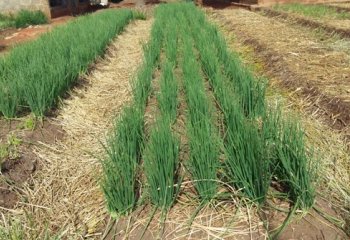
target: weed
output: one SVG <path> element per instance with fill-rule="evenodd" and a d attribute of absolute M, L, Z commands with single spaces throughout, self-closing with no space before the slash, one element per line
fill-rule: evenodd
<path fill-rule="evenodd" d="M 1 14 L 0 12 L 0 30 L 12 27 L 15 25 L 14 20 L 14 16 L 10 15 Z"/>
<path fill-rule="evenodd" d="M 5 143 L 0 143 L 0 169 L 1 171 L 2 164 L 7 160 L 13 160 L 13 161 L 19 158 L 20 155 L 18 149 L 19 151 L 19 147 L 22 143 L 22 140 L 12 133 L 13 134 L 8 135 L 7 138 L 7 142 Z"/>
<path fill-rule="evenodd" d="M 133 11 L 133 18 L 139 20 L 146 20 L 147 18 L 146 13 L 141 11 Z"/>
<path fill-rule="evenodd" d="M 34 25 L 44 24 L 48 23 L 48 19 L 46 15 L 41 11 L 36 11 L 20 10 L 16 15 L 14 20 L 16 28 L 27 27 L 25 26 Z"/>

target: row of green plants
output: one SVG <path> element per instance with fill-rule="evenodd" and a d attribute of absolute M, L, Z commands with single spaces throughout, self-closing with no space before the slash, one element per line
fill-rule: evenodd
<path fill-rule="evenodd" d="M 57 27 L 52 31 L 43 35 L 38 39 L 31 42 L 20 45 L 11 50 L 9 54 L 0 59 L 0 112 L 7 118 L 11 118 L 31 111 L 38 117 L 44 116 L 58 101 L 75 82 L 80 74 L 86 72 L 90 64 L 94 62 L 97 57 L 103 54 L 107 45 L 115 36 L 121 32 L 124 28 L 134 17 L 134 13 L 129 10 L 109 10 L 80 17 L 65 25 Z"/>
<path fill-rule="evenodd" d="M 190 153 L 187 165 L 199 197 L 204 202 L 208 202 L 214 198 L 217 194 L 218 190 L 217 173 L 219 165 L 219 147 L 216 135 L 216 130 L 212 121 L 213 119 L 213 109 L 207 96 L 199 65 L 193 50 L 193 38 L 187 33 L 184 31 L 182 36 L 183 42 L 183 58 L 182 67 L 185 91 L 188 108 L 188 113 L 187 117 L 188 121 L 187 126 L 187 131 Z"/>
<path fill-rule="evenodd" d="M 13 27 L 20 28 L 25 27 L 31 25 L 37 25 L 44 24 L 48 23 L 48 19 L 46 15 L 41 11 L 38 11 L 20 10 L 18 13 L 14 14 L 10 14 L 4 15 L 6 14 L 0 14 L 0 30 Z"/>
<path fill-rule="evenodd" d="M 177 45 L 178 47 L 176 28 L 176 22 L 161 11 L 157 11 L 156 16 L 161 23 L 164 30 L 164 58 L 161 67 L 162 74 L 159 80 L 159 92 L 157 95 L 157 100 L 159 112 L 145 147 L 144 155 L 144 172 L 146 176 L 148 193 L 152 204 L 156 207 L 162 209 L 163 213 L 170 209 L 174 202 L 179 191 L 181 183 L 181 179 L 179 176 L 179 151 L 180 143 L 178 137 L 171 131 L 177 117 L 178 99 L 178 85 L 174 74 L 174 70 L 176 66 L 177 54 Z"/>
<path fill-rule="evenodd" d="M 263 112 L 264 104 L 263 93 L 259 92 L 265 89 L 252 78 L 246 78 L 237 72 L 243 73 L 244 70 L 237 64 L 237 60 L 231 65 L 232 59 L 227 50 L 223 51 L 223 47 L 218 40 L 221 40 L 216 30 L 206 22 L 201 12 L 198 11 L 197 18 L 201 19 L 192 25 L 193 36 L 196 41 L 196 47 L 200 55 L 200 59 L 203 71 L 205 73 L 220 107 L 225 122 L 224 149 L 226 158 L 223 164 L 224 174 L 223 181 L 236 188 L 241 190 L 244 195 L 253 201 L 260 203 L 264 202 L 270 184 L 271 174 L 269 170 L 269 159 L 264 159 L 264 142 L 263 137 L 259 131 L 253 118 Z M 232 76 L 231 73 L 234 73 L 234 78 L 230 82 Z M 254 99 L 250 96 L 258 96 L 259 98 Z M 236 70 L 232 68 L 239 66 Z M 224 55 L 224 59 L 220 58 Z"/>
<path fill-rule="evenodd" d="M 133 100 L 131 104 L 124 108 L 123 112 L 116 121 L 112 131 L 107 139 L 107 143 L 105 144 L 105 148 L 107 155 L 103 162 L 103 173 L 102 186 L 105 196 L 108 209 L 114 216 L 128 215 L 135 207 L 140 196 L 140 184 L 139 184 L 141 172 L 141 157 L 144 147 L 145 140 L 144 127 L 144 114 L 146 105 L 151 89 L 151 83 L 153 76 L 155 70 L 159 64 L 160 53 L 163 42 L 163 32 L 162 25 L 157 18 L 152 28 L 151 39 L 144 47 L 144 55 L 143 64 L 139 70 L 136 78 L 133 83 Z M 168 151 L 172 149 L 167 148 L 163 150 Z M 147 151 L 152 151 L 151 146 Z"/>
<path fill-rule="evenodd" d="M 183 161 L 202 204 L 225 197 L 222 190 L 226 187 L 226 193 L 230 193 L 233 188 L 245 198 L 260 205 L 265 203 L 272 181 L 281 185 L 286 195 L 294 204 L 295 208 L 307 209 L 311 207 L 314 201 L 313 172 L 303 138 L 303 131 L 293 118 L 283 118 L 278 108 L 269 108 L 265 102 L 265 82 L 257 79 L 242 65 L 237 55 L 230 52 L 223 38 L 216 28 L 207 21 L 204 14 L 191 3 L 175 3 L 158 6 L 155 15 L 156 20 L 152 29 L 151 39 L 144 52 L 145 58 L 134 87 L 134 101 L 124 112 L 118 120 L 106 147 L 108 155 L 104 163 L 104 175 L 103 186 L 109 210 L 120 215 L 128 214 L 135 206 L 142 192 L 138 183 L 146 179 L 145 192 L 154 206 L 167 210 L 173 205 L 179 192 L 184 173 L 179 171 L 179 139 L 175 136 L 173 128 L 177 118 L 178 96 L 182 88 L 178 83 L 182 81 L 187 107 L 186 124 L 189 153 L 189 157 Z M 157 64 L 161 71 L 157 100 L 159 113 L 149 135 L 145 137 L 143 116 L 151 88 L 152 74 Z M 215 122 L 215 111 L 223 115 L 223 127 L 219 129 Z M 215 98 L 215 105 L 208 95 L 211 90 Z M 181 74 L 174 75 L 177 69 Z M 209 87 L 205 87 L 208 80 Z"/>
<path fill-rule="evenodd" d="M 256 79 L 240 62 L 238 56 L 232 54 L 228 49 L 224 40 L 215 27 L 207 22 L 203 13 L 192 6 L 191 15 L 188 13 L 188 19 L 194 20 L 197 11 L 199 21 L 193 21 L 192 33 L 196 41 L 203 69 L 207 76 L 225 119 L 226 132 L 224 138 L 226 158 L 224 165 L 225 181 L 232 185 L 237 189 L 242 189 L 243 194 L 255 202 L 264 203 L 271 181 L 275 180 L 284 187 L 289 197 L 299 208 L 308 209 L 313 205 L 314 197 L 313 177 L 315 168 L 309 165 L 302 129 L 294 119 L 282 119 L 278 110 L 274 109 L 267 109 L 265 102 L 265 83 Z"/>

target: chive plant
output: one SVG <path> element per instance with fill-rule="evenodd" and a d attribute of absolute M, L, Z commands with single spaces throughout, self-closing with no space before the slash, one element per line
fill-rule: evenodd
<path fill-rule="evenodd" d="M 178 168 L 179 142 L 176 137 L 172 134 L 168 118 L 162 116 L 156 123 L 152 131 L 144 153 L 144 165 L 145 173 L 149 187 L 149 193 L 152 204 L 165 210 L 168 210 L 172 205 L 175 200 L 179 187 Z"/>
<path fill-rule="evenodd" d="M 126 215 L 131 212 L 137 200 L 137 188 L 136 181 L 138 161 L 140 153 L 140 149 L 142 142 L 143 118 L 142 114 L 135 108 L 125 108 L 123 113 L 120 118 L 116 123 L 113 131 L 107 142 L 105 149 L 107 154 L 107 158 L 103 163 L 104 177 L 102 186 L 107 202 L 107 207 L 112 214 L 118 215 Z"/>
<path fill-rule="evenodd" d="M 171 121 L 169 122 L 173 122 L 176 120 L 177 110 L 177 104 L 178 106 L 177 97 L 178 92 L 177 89 L 177 84 L 173 74 L 173 66 L 171 63 L 167 62 L 163 65 L 163 74 L 160 83 L 160 93 L 158 96 L 158 103 L 160 111 L 162 116 L 166 117 Z"/>
<path fill-rule="evenodd" d="M 81 72 L 85 72 L 90 64 L 94 61 L 97 56 L 103 54 L 106 46 L 115 35 L 121 32 L 128 23 L 133 17 L 131 10 L 108 10 L 100 13 L 83 16 L 63 26 L 57 27 L 52 31 L 43 35 L 36 40 L 21 45 L 11 50 L 9 54 L 0 61 L 0 69 L 6 69 L 0 72 L 0 110 L 3 115 L 8 118 L 14 117 L 29 108 L 36 116 L 43 116 L 47 110 L 56 104 L 58 97 L 62 96 L 74 83 Z"/>
<path fill-rule="evenodd" d="M 227 158 L 225 164 L 226 181 L 230 184 L 243 191 L 247 197 L 256 202 L 264 202 L 269 185 L 271 177 L 269 173 L 269 162 L 263 156 L 263 141 L 257 128 L 254 124 L 250 124 L 249 120 L 245 118 L 244 111 L 239 105 L 239 97 L 233 92 L 231 88 L 227 87 L 227 81 L 222 73 L 222 69 L 220 63 L 217 59 L 216 50 L 212 45 L 205 33 L 200 30 L 206 26 L 199 25 L 193 26 L 192 32 L 196 32 L 196 45 L 200 55 L 203 71 L 207 75 L 215 96 L 223 112 L 226 126 L 225 141 L 224 140 Z"/>
<path fill-rule="evenodd" d="M 154 66 L 155 68 L 158 64 L 161 50 L 163 42 L 163 32 L 161 22 L 158 20 L 156 20 L 152 28 L 151 33 L 151 41 L 144 48 L 144 67 L 142 67 L 138 74 L 137 80 L 133 84 L 133 91 L 135 103 L 137 107 L 143 110 L 145 108 L 149 93 L 151 89 L 151 81 L 152 81 Z"/>
<path fill-rule="evenodd" d="M 305 149 L 304 134 L 300 127 L 300 125 L 294 121 L 289 120 L 282 123 L 279 135 L 277 141 L 276 153 L 277 157 L 276 165 L 277 169 L 276 173 L 279 180 L 287 189 L 290 198 L 293 202 L 298 204 L 297 208 L 308 209 L 312 207 L 315 199 L 315 190 L 313 185 L 312 178 L 315 174 L 314 173 L 315 167 L 310 165 Z"/>
<path fill-rule="evenodd" d="M 222 180 L 238 189 L 251 200 L 260 204 L 264 203 L 269 188 L 272 176 L 285 187 L 290 199 L 295 203 L 296 207 L 306 209 L 311 207 L 314 201 L 315 191 L 312 183 L 313 170 L 310 166 L 303 139 L 303 133 L 299 125 L 291 121 L 284 121 L 279 111 L 267 108 L 265 104 L 265 85 L 255 79 L 249 71 L 244 68 L 237 55 L 230 53 L 224 40 L 215 27 L 207 22 L 203 13 L 190 3 L 175 3 L 159 6 L 156 10 L 155 15 L 156 19 L 151 32 L 151 41 L 144 48 L 144 63 L 139 72 L 133 88 L 134 100 L 131 106 L 124 111 L 107 143 L 106 150 L 108 156 L 104 164 L 105 177 L 103 184 L 109 210 L 121 214 L 128 214 L 134 207 L 137 200 L 137 179 L 141 150 L 143 149 L 144 170 L 148 185 L 148 191 L 152 204 L 167 211 L 173 204 L 179 189 L 181 178 L 178 174 L 179 141 L 172 132 L 172 126 L 176 120 L 178 87 L 174 75 L 174 69 L 180 66 L 183 74 L 185 96 L 188 108 L 187 115 L 187 134 L 190 153 L 186 166 L 190 173 L 196 190 L 203 203 L 210 201 L 218 195 L 218 172 L 222 173 Z M 151 87 L 152 75 L 156 66 L 161 69 L 160 92 L 157 96 L 159 115 L 146 142 L 143 131 L 143 116 Z M 203 80 L 207 78 L 224 118 L 225 131 L 222 135 L 224 142 L 225 160 L 221 164 L 219 157 L 218 131 L 213 123 L 213 107 L 208 99 Z M 14 98 L 14 102 L 23 103 L 23 99 L 4 91 L 0 93 Z M 162 63 L 158 65 L 162 51 L 165 56 Z M 8 71 L 4 66 L 9 63 L 2 63 L 0 70 Z M 177 49 L 181 50 L 181 58 L 177 56 Z M 5 103 L 0 100 L 0 107 Z"/>
<path fill-rule="evenodd" d="M 276 113 L 266 112 L 265 105 L 265 84 L 257 81 L 249 71 L 243 67 L 237 55 L 230 53 L 222 36 L 218 33 L 217 28 L 206 21 L 204 14 L 192 5 L 188 4 L 190 11 L 183 11 L 188 20 L 186 24 L 190 25 L 193 37 L 196 41 L 196 46 L 199 52 L 203 70 L 207 76 L 223 113 L 226 127 L 225 139 L 225 147 L 227 154 L 225 165 L 226 180 L 244 192 L 251 200 L 262 203 L 266 197 L 272 174 L 279 175 L 281 182 L 288 186 L 290 196 L 294 203 L 298 203 L 303 209 L 312 206 L 314 193 L 311 181 L 311 172 L 305 152 L 305 147 L 302 140 L 302 132 L 299 128 L 283 122 Z"/>
<path fill-rule="evenodd" d="M 218 32 L 217 28 L 206 21 L 204 15 L 201 11 L 198 15 L 202 23 L 195 26 L 197 27 L 194 36 L 200 44 L 202 39 L 206 41 L 201 44 L 205 44 L 205 42 L 214 43 L 208 46 L 213 49 L 211 51 L 216 62 L 215 64 L 219 66 L 219 64 L 223 71 L 223 75 L 227 76 L 228 80 L 226 84 L 231 86 L 236 95 L 241 106 L 246 116 L 251 117 L 263 114 L 265 101 L 265 84 L 262 83 L 256 80 L 252 74 L 240 63 L 238 56 L 231 54 L 228 49 L 225 40 Z M 211 63 L 205 63 L 206 66 Z"/>
<path fill-rule="evenodd" d="M 106 150 L 106 158 L 103 163 L 104 177 L 102 181 L 102 187 L 104 191 L 108 209 L 114 215 L 118 216 L 130 214 L 138 200 L 138 190 L 137 180 L 139 165 L 144 142 L 144 114 L 145 108 L 150 91 L 153 74 L 155 68 L 158 64 L 160 53 L 160 48 L 162 44 L 162 32 L 161 25 L 156 21 L 152 29 L 150 42 L 144 48 L 144 60 L 143 64 L 139 70 L 137 77 L 134 83 L 133 94 L 133 102 L 129 107 L 125 108 L 123 113 L 117 122 L 111 135 L 107 141 Z"/>
<path fill-rule="evenodd" d="M 218 187 L 217 174 L 219 163 L 218 157 L 219 155 L 219 150 L 216 136 L 216 132 L 212 123 L 212 114 L 206 94 L 202 78 L 201 79 L 200 69 L 193 50 L 193 43 L 190 35 L 184 31 L 182 36 L 183 40 L 183 62 L 182 67 L 187 104 L 189 108 L 187 132 L 188 133 L 190 152 L 190 157 L 188 167 L 194 181 L 194 185 L 202 201 L 211 201 L 217 194 Z"/>
<path fill-rule="evenodd" d="M 176 34 L 169 30 L 175 27 L 176 22 L 170 20 L 168 16 L 162 13 L 161 8 L 157 14 L 157 21 L 161 24 L 164 31 L 164 46 L 165 58 L 164 62 L 161 66 L 162 74 L 160 78 L 160 92 L 157 97 L 158 106 L 161 113 L 157 118 L 152 130 L 144 152 L 144 169 L 147 180 L 150 198 L 153 205 L 160 208 L 164 211 L 168 210 L 172 205 L 176 198 L 180 185 L 181 180 L 178 175 L 179 165 L 178 159 L 179 153 L 179 142 L 172 132 L 171 126 L 175 122 L 177 113 L 177 94 L 178 96 L 177 83 L 173 74 L 177 55 L 176 49 L 177 45 Z"/>

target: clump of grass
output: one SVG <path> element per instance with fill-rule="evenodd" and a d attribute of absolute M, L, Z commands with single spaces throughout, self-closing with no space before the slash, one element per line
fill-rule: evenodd
<path fill-rule="evenodd" d="M 10 118 L 20 114 L 22 110 L 30 109 L 36 116 L 41 117 L 53 106 L 57 103 L 57 99 L 65 93 L 74 83 L 81 72 L 85 72 L 89 66 L 97 56 L 103 54 L 106 46 L 115 35 L 121 32 L 124 28 L 132 19 L 133 15 L 130 10 L 108 10 L 103 12 L 84 16 L 63 26 L 55 28 L 52 32 L 43 35 L 37 40 L 19 46 L 11 50 L 10 54 L 0 60 L 0 82 L 0 110 L 5 117 Z"/>
<path fill-rule="evenodd" d="M 8 15 L 0 14 L 0 30 L 3 29 L 12 27 L 21 28 L 26 27 L 30 25 L 34 25 L 47 24 L 49 21 L 47 17 L 42 11 L 39 10 L 37 11 L 21 10 L 16 14 L 10 14 Z"/>
<path fill-rule="evenodd" d="M 126 108 L 120 118 L 116 123 L 113 131 L 107 142 L 105 149 L 107 154 L 107 159 L 103 162 L 104 176 L 102 187 L 106 197 L 108 210 L 113 214 L 120 215 L 128 215 L 133 209 L 137 200 L 137 190 L 136 179 L 138 162 L 140 157 L 140 150 L 142 142 L 143 120 L 142 114 L 136 108 Z"/>
<path fill-rule="evenodd" d="M 146 20 L 147 18 L 146 13 L 141 11 L 133 11 L 133 18 L 135 19 L 142 20 Z"/>
<path fill-rule="evenodd" d="M 0 12 L 0 30 L 8 28 L 13 27 L 15 26 L 14 17 L 13 15 L 9 15 L 1 14 Z"/>
<path fill-rule="evenodd" d="M 14 20 L 16 28 L 27 27 L 25 26 L 33 25 L 37 25 L 44 24 L 48 23 L 48 19 L 46 15 L 41 11 L 40 10 L 34 11 L 24 10 L 20 10 L 16 15 Z"/>
<path fill-rule="evenodd" d="M 6 223 L 4 225 L 0 224 L 0 239 L 15 240 L 20 240 L 25 239 L 25 231 L 24 227 L 18 219 L 15 219 L 8 222 L 4 222 Z"/>
<path fill-rule="evenodd" d="M 313 5 L 309 5 L 298 3 L 292 3 L 288 4 L 277 4 L 273 6 L 273 9 L 278 10 L 295 13 L 302 14 L 302 15 L 316 18 L 321 19 L 327 18 L 328 19 L 350 19 L 350 13 L 345 11 L 338 11 L 337 9 L 324 5 L 318 4 Z"/>

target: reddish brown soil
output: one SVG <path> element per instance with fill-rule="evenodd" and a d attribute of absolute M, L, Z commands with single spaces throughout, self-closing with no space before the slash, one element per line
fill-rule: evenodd
<path fill-rule="evenodd" d="M 0 189 L 0 207 L 9 208 L 13 208 L 20 199 L 21 185 L 30 178 L 31 174 L 38 168 L 36 156 L 33 152 L 35 145 L 43 143 L 46 144 L 54 143 L 58 139 L 63 137 L 63 130 L 49 120 L 46 120 L 42 123 L 37 123 L 38 126 L 33 130 L 28 130 L 22 129 L 23 122 L 19 120 L 10 122 L 2 119 L 0 122 L 0 135 L 1 143 L 5 143 L 10 135 L 14 136 L 21 141 L 21 143 L 17 150 L 19 156 L 14 159 L 7 159 L 1 164 Z"/>
<path fill-rule="evenodd" d="M 74 18 L 70 16 L 65 16 L 63 17 L 57 18 L 52 20 L 50 24 L 40 25 L 34 26 L 30 26 L 26 28 L 22 29 L 8 29 L 1 31 L 0 32 L 0 54 L 14 46 L 21 43 L 28 41 L 33 40 L 40 36 L 40 35 L 53 29 L 53 27 L 63 24 L 72 19 Z"/>
<path fill-rule="evenodd" d="M 277 239 L 282 239 L 280 240 L 289 239 L 345 239 L 347 238 L 345 233 L 334 225 L 323 218 L 318 212 L 311 208 L 305 216 L 300 215 L 301 213 L 296 212 L 296 214 L 292 217 L 291 221 L 283 231 L 279 234 Z M 268 224 L 268 228 L 271 235 L 276 233 L 288 216 L 287 212 L 280 211 L 273 207 L 265 207 L 261 214 L 261 218 L 267 220 Z M 337 214 L 325 201 L 321 199 L 317 199 L 315 205 L 318 209 L 322 209 L 322 212 L 329 214 L 331 216 L 337 216 Z M 280 209 L 291 210 L 288 203 L 277 200 L 270 202 L 272 206 L 278 206 Z"/>

